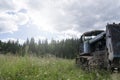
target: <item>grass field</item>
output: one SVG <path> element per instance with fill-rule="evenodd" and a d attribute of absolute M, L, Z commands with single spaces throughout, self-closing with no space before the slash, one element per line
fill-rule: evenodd
<path fill-rule="evenodd" d="M 0 55 L 0 80 L 111 80 L 110 74 L 109 74 L 106 72 L 102 72 L 102 71 L 99 73 L 94 72 L 90 73 L 87 73 L 83 71 L 79 68 L 76 67 L 74 61 L 75 60 L 71 60 L 61 59 L 52 57 L 46 58 L 30 57 L 26 57 L 10 56 L 10 55 L 8 56 Z"/>

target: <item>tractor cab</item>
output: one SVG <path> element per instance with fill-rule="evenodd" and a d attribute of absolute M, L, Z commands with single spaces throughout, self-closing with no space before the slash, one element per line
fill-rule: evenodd
<path fill-rule="evenodd" d="M 86 32 L 81 36 L 82 42 L 92 39 L 102 32 L 105 32 L 102 30 L 96 30 L 92 31 Z"/>
<path fill-rule="evenodd" d="M 101 39 L 104 39 L 105 35 L 105 31 L 101 30 L 96 30 L 92 31 L 86 32 L 82 35 L 80 41 L 81 39 L 81 44 L 80 49 L 81 47 L 80 52 L 83 56 L 84 53 L 85 55 L 88 54 L 88 55 L 92 52 L 96 51 L 97 50 L 101 50 L 102 46 L 106 46 L 104 45 L 103 44 L 103 40 L 104 42 L 106 41 Z"/>

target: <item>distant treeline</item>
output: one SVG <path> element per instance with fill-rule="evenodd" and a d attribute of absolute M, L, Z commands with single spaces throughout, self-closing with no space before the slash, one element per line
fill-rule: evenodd
<path fill-rule="evenodd" d="M 79 39 L 72 39 L 74 38 L 70 39 L 63 40 L 59 41 L 53 40 L 49 44 L 47 39 L 43 41 L 40 40 L 37 42 L 36 43 L 34 38 L 29 39 L 31 40 L 27 39 L 26 41 L 23 45 L 19 44 L 19 41 L 11 41 L 9 40 L 8 42 L 4 42 L 0 41 L 0 53 L 3 54 L 8 54 L 8 53 L 22 56 L 29 55 L 42 56 L 51 55 L 62 58 L 74 58 L 76 55 L 77 54 L 79 53 L 79 46 L 80 44 Z"/>

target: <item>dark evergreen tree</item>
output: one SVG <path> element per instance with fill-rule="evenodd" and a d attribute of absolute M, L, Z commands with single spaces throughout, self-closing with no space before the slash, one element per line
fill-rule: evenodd
<path fill-rule="evenodd" d="M 36 43 L 34 38 L 29 39 L 31 40 L 27 39 L 26 42 L 22 45 L 20 45 L 18 39 L 17 41 L 13 41 L 9 40 L 8 42 L 2 42 L 0 39 L 0 53 L 3 54 L 10 53 L 14 54 L 18 54 L 22 56 L 24 56 L 26 54 L 32 55 L 43 56 L 48 54 L 53 55 L 57 57 L 63 58 L 67 58 L 72 59 L 70 58 L 75 58 L 76 54 L 80 53 L 79 52 L 79 50 L 80 44 L 81 44 L 79 39 L 69 39 L 58 41 L 52 39 L 50 44 L 49 42 L 48 44 L 48 40 L 47 39 L 42 41 L 40 40 L 37 42 Z"/>

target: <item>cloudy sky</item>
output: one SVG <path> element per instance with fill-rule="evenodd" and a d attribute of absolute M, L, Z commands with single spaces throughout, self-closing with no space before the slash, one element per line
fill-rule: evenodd
<path fill-rule="evenodd" d="M 80 37 L 81 33 L 82 33 L 89 30 L 100 29 L 105 29 L 105 25 L 108 23 L 112 23 L 114 22 L 119 23 L 120 19 L 120 0 L 0 0 L 0 40 L 5 41 L 9 40 L 9 39 L 13 40 L 17 40 L 17 39 L 22 43 L 28 38 L 34 37 L 37 42 L 38 39 L 42 39 L 43 40 L 47 38 L 49 40 L 53 39 L 58 40 L 74 37 L 75 38 Z"/>

